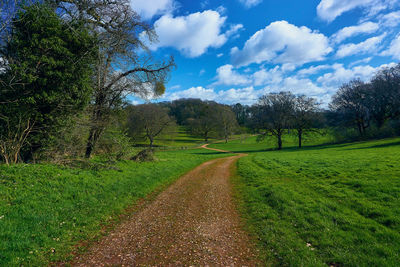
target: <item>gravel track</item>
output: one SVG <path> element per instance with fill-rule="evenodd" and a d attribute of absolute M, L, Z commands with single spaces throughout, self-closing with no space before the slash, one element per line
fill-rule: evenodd
<path fill-rule="evenodd" d="M 155 200 L 134 214 L 114 229 L 111 233 L 89 248 L 88 252 L 75 258 L 70 264 L 74 266 L 212 266 L 260 266 L 255 248 L 247 233 L 242 230 L 240 218 L 232 198 L 232 190 L 229 179 L 238 159 L 245 155 L 237 155 L 231 157 L 216 159 L 202 164 L 180 178 L 172 185 L 157 196 Z M 208 149 L 206 145 L 202 147 Z"/>

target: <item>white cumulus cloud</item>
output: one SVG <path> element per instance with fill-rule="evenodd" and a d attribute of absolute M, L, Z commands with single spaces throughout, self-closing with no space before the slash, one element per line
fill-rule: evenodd
<path fill-rule="evenodd" d="M 234 70 L 233 71 L 233 66 L 229 64 L 221 66 L 217 70 L 217 82 L 214 84 L 234 85 L 242 85 L 250 83 L 250 80 L 245 76 L 240 74 Z"/>
<path fill-rule="evenodd" d="M 325 94 L 329 91 L 328 88 L 320 86 L 316 84 L 311 80 L 306 78 L 300 78 L 289 76 L 291 77 L 285 77 L 280 83 L 274 84 L 273 83 L 265 85 L 264 92 L 267 93 L 274 93 L 284 91 L 289 91 L 295 94 L 303 94 L 309 96 L 318 97 Z"/>
<path fill-rule="evenodd" d="M 255 86 L 264 85 L 268 83 L 273 84 L 279 84 L 283 79 L 283 73 L 282 69 L 278 66 L 273 67 L 275 68 L 269 69 L 261 69 L 256 72 L 252 75 L 253 81 L 253 82 Z"/>
<path fill-rule="evenodd" d="M 353 62 L 349 64 L 349 67 L 355 66 L 363 63 L 366 64 L 364 63 L 369 63 L 372 59 L 372 57 L 366 57 L 368 58 L 364 58 L 359 60 L 353 61 Z"/>
<path fill-rule="evenodd" d="M 182 98 L 198 98 L 204 100 L 215 100 L 217 95 L 214 90 L 210 88 L 205 88 L 201 86 L 196 86 L 198 87 L 192 87 L 188 89 L 172 93 L 167 93 L 163 98 L 167 99 L 168 100 L 174 100 Z"/>
<path fill-rule="evenodd" d="M 261 67 L 257 71 L 253 72 L 249 69 L 243 70 L 243 74 L 238 71 L 240 70 L 235 70 L 232 65 L 227 64 L 222 66 L 217 69 L 216 82 L 212 85 L 248 85 L 261 86 L 267 84 L 277 84 L 281 82 L 286 71 L 283 67 L 279 66 L 275 66 L 274 68 L 268 69 Z"/>
<path fill-rule="evenodd" d="M 393 12 L 386 14 L 382 15 L 379 17 L 380 23 L 381 25 L 389 27 L 394 27 L 400 24 L 400 11 L 395 11 L 397 12 Z"/>
<path fill-rule="evenodd" d="M 382 55 L 391 56 L 395 59 L 400 60 L 400 35 L 399 33 L 391 43 L 388 49 L 382 53 Z"/>
<path fill-rule="evenodd" d="M 252 86 L 248 87 L 242 88 L 233 88 L 226 90 L 222 90 L 218 92 L 218 96 L 216 100 L 223 103 L 230 104 L 240 103 L 243 104 L 247 104 L 249 105 L 255 103 L 259 97 L 263 94 L 263 90 L 257 90 Z"/>
<path fill-rule="evenodd" d="M 152 18 L 153 16 L 167 13 L 171 12 L 174 8 L 176 4 L 175 4 L 174 0 L 130 0 L 131 5 L 133 10 L 135 10 L 143 19 L 147 20 Z"/>
<path fill-rule="evenodd" d="M 242 26 L 232 26 L 230 30 L 226 33 L 222 33 L 221 29 L 224 25 L 226 18 L 221 16 L 218 12 L 211 10 L 207 10 L 202 12 L 193 13 L 186 16 L 182 16 L 174 17 L 169 14 L 163 16 L 154 23 L 155 30 L 158 36 L 159 42 L 150 46 L 150 48 L 154 50 L 160 47 L 174 47 L 186 56 L 192 58 L 197 57 L 205 53 L 209 47 L 217 48 L 222 46 L 227 40 L 230 35 L 232 35 L 242 28 Z"/>
<path fill-rule="evenodd" d="M 320 18 L 326 21 L 331 22 L 337 17 L 346 12 L 358 7 L 366 6 L 371 5 L 371 3 L 375 0 L 344 0 L 346 1 L 340 0 L 321 0 L 321 1 L 317 7 L 317 13 Z"/>
<path fill-rule="evenodd" d="M 358 78 L 364 81 L 370 80 L 375 73 L 382 68 L 395 65 L 395 63 L 391 63 L 389 64 L 384 64 L 377 67 L 373 67 L 369 65 L 365 65 L 357 66 L 350 68 L 346 68 L 341 64 L 335 64 L 332 66 L 334 70 L 321 76 L 316 81 L 326 87 L 331 87 L 338 88 L 342 84 L 351 80 Z"/>
<path fill-rule="evenodd" d="M 226 90 L 215 91 L 215 89 L 211 88 L 205 88 L 201 86 L 193 87 L 186 90 L 181 91 L 170 94 L 166 94 L 164 98 L 166 100 L 174 100 L 182 98 L 198 98 L 204 100 L 208 100 L 215 101 L 226 104 L 233 104 L 237 103 L 248 104 L 252 104 L 256 102 L 259 96 L 261 96 L 263 92 L 262 90 L 256 90 L 253 86 L 242 88 L 233 88 Z"/>
<path fill-rule="evenodd" d="M 277 21 L 272 23 L 265 28 L 258 31 L 247 40 L 242 50 L 236 47 L 232 48 L 231 53 L 232 63 L 237 66 L 245 66 L 254 63 L 270 62 L 277 63 L 287 63 L 299 65 L 309 62 L 322 60 L 328 54 L 332 51 L 327 37 L 320 33 L 311 30 L 304 26 L 300 27 L 290 24 L 286 21 Z"/>
<path fill-rule="evenodd" d="M 365 33 L 372 33 L 379 29 L 379 25 L 377 23 L 369 22 L 365 22 L 356 26 L 344 27 L 331 37 L 331 38 L 335 43 L 339 43 L 348 38 L 354 36 Z"/>
<path fill-rule="evenodd" d="M 309 79 L 301 79 L 294 77 L 287 77 L 283 82 L 282 89 L 283 87 L 285 91 L 290 91 L 295 94 L 303 94 L 311 96 L 316 96 L 327 93 L 327 89 L 325 87 L 321 87 L 316 85 Z"/>
<path fill-rule="evenodd" d="M 385 37 L 385 34 L 381 34 L 383 35 L 372 37 L 362 42 L 356 44 L 352 43 L 341 45 L 336 53 L 336 58 L 341 58 L 353 55 L 359 54 L 372 53 L 376 51 L 383 38 Z"/>
<path fill-rule="evenodd" d="M 225 35 L 229 38 L 231 36 L 233 36 L 235 38 L 239 37 L 239 33 L 238 32 L 243 29 L 244 29 L 243 25 L 241 24 L 233 24 L 235 25 L 231 25 L 230 29 L 225 32 Z"/>
<path fill-rule="evenodd" d="M 326 65 L 326 64 L 324 65 L 310 66 L 310 67 L 302 69 L 297 72 L 297 76 L 301 77 L 306 76 L 317 74 L 319 72 L 323 70 L 326 70 L 331 68 L 331 65 Z"/>
<path fill-rule="evenodd" d="M 357 8 L 362 8 L 369 18 L 379 13 L 384 10 L 393 8 L 399 4 L 398 0 L 322 0 L 317 7 L 317 13 L 320 18 L 328 22 L 331 22 L 344 13 Z"/>

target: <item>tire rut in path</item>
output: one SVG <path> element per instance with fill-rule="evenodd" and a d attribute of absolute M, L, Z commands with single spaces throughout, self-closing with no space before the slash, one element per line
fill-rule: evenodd
<path fill-rule="evenodd" d="M 249 237 L 241 228 L 240 218 L 232 199 L 232 190 L 229 180 L 231 170 L 238 158 L 244 155 L 239 155 L 231 157 L 216 159 L 202 164 L 180 178 L 166 190 L 158 195 L 156 199 L 120 225 L 98 243 L 92 246 L 87 253 L 77 258 L 71 264 L 75 266 L 104 266 L 117 265 L 140 266 L 194 265 L 245 266 L 258 266 L 257 253 Z"/>

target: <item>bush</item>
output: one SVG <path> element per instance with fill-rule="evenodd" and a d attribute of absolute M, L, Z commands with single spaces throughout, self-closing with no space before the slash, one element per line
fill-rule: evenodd
<path fill-rule="evenodd" d="M 119 129 L 109 129 L 105 131 L 105 132 L 100 140 L 99 139 L 98 153 L 101 154 L 111 160 L 115 159 L 116 160 L 128 159 L 132 156 L 135 151 L 131 140 L 123 130 Z"/>
<path fill-rule="evenodd" d="M 154 150 L 152 149 L 146 149 L 141 151 L 133 157 L 132 156 L 131 160 L 139 162 L 145 162 L 154 161 L 155 159 L 154 154 Z"/>
<path fill-rule="evenodd" d="M 367 129 L 364 136 L 360 136 L 359 132 L 355 128 L 339 127 L 334 128 L 332 132 L 335 138 L 336 142 L 349 142 L 365 140 L 378 139 L 393 137 L 400 135 L 400 121 L 392 120 L 385 124 L 383 127 L 379 128 L 377 126 L 373 125 L 368 128 Z"/>

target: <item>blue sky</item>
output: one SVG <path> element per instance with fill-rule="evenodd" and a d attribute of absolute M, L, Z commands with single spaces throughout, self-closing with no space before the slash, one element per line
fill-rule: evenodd
<path fill-rule="evenodd" d="M 260 95 L 271 92 L 286 91 L 316 97 L 326 105 L 341 84 L 355 78 L 368 81 L 380 68 L 393 65 L 400 61 L 400 1 L 396 0 L 263 0 L 131 0 L 132 6 L 144 19 L 153 25 L 159 37 L 159 42 L 149 45 L 155 57 L 162 58 L 172 54 L 176 59 L 177 69 L 171 75 L 165 96 L 155 101 L 173 100 L 184 97 L 200 98 L 230 104 L 236 103 L 253 104 Z"/>

